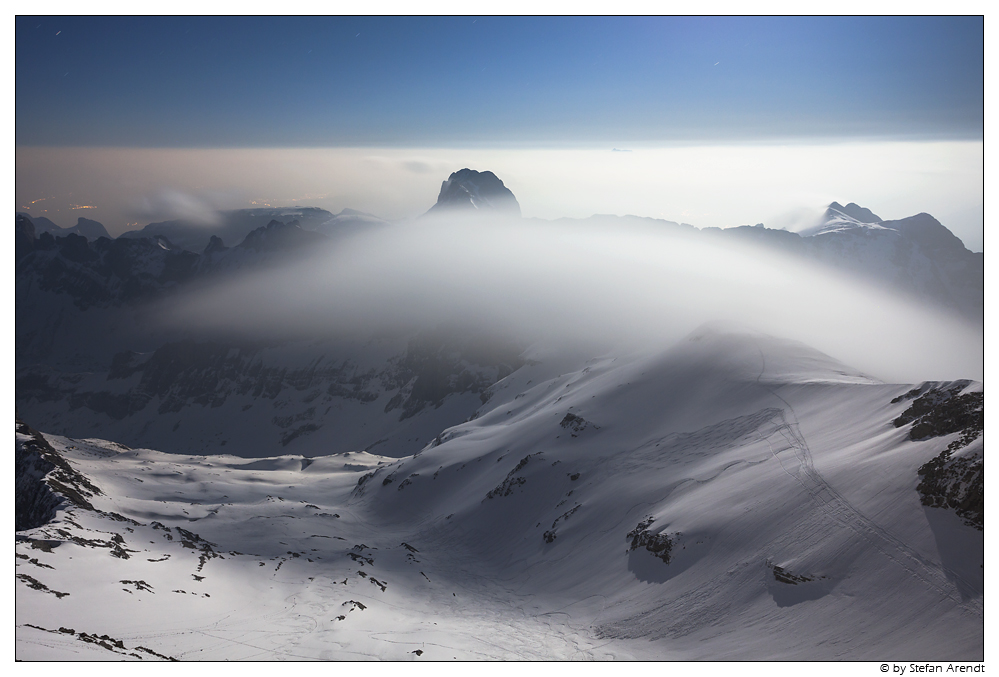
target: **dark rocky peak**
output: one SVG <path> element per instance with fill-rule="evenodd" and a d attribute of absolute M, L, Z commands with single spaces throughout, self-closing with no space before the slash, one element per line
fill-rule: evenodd
<path fill-rule="evenodd" d="M 217 252 L 227 251 L 229 248 L 225 246 L 221 238 L 216 235 L 212 235 L 210 240 L 204 251 L 204 255 L 209 256 Z"/>
<path fill-rule="evenodd" d="M 832 202 L 828 207 L 825 214 L 825 220 L 832 218 L 836 218 L 840 215 L 845 215 L 861 223 L 869 224 L 872 223 L 881 223 L 883 219 L 868 209 L 851 202 L 844 207 L 837 202 Z"/>
<path fill-rule="evenodd" d="M 95 240 L 101 237 L 110 238 L 110 235 L 104 226 L 99 222 L 81 217 L 79 217 L 76 225 L 71 230 L 91 240 Z"/>
<path fill-rule="evenodd" d="M 91 261 L 97 258 L 97 254 L 90 248 L 89 243 L 86 237 L 74 233 L 70 233 L 62 237 L 57 237 L 55 241 L 60 254 L 64 258 L 70 261 L 81 263 L 82 262 Z"/>
<path fill-rule="evenodd" d="M 37 237 L 34 248 L 37 250 L 51 250 L 56 248 L 56 241 L 53 235 L 49 232 L 41 232 Z"/>
<path fill-rule="evenodd" d="M 15 225 L 15 247 L 16 261 L 31 252 L 34 248 L 36 239 L 34 226 L 31 220 L 27 216 L 17 213 Z"/>
<path fill-rule="evenodd" d="M 428 212 L 439 212 L 447 210 L 478 210 L 520 215 L 520 206 L 513 194 L 496 175 L 489 171 L 481 172 L 466 168 L 451 174 L 447 180 L 443 182 L 436 204 Z"/>
<path fill-rule="evenodd" d="M 251 231 L 237 247 L 247 249 L 259 252 L 299 250 L 325 242 L 327 238 L 322 234 L 302 229 L 297 219 L 286 223 L 276 220 L 271 220 L 267 225 Z"/>
<path fill-rule="evenodd" d="M 111 238 L 104 225 L 97 221 L 79 217 L 76 225 L 68 228 L 62 228 L 50 220 L 44 217 L 32 217 L 26 214 L 18 214 L 18 218 L 27 218 L 33 223 L 35 234 L 50 233 L 56 237 L 61 237 L 71 234 L 80 235 L 90 240 L 95 240 L 101 237 Z"/>
<path fill-rule="evenodd" d="M 36 235 L 35 227 L 30 217 L 24 214 L 16 214 L 15 229 L 16 233 L 30 236 L 31 239 L 34 239 Z"/>
<path fill-rule="evenodd" d="M 61 234 L 64 229 L 45 217 L 24 215 L 31 219 L 35 226 L 36 234 L 39 235 L 44 232 L 53 232 Z"/>

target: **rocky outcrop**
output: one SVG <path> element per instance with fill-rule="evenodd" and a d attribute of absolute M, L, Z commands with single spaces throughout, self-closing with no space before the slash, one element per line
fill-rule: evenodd
<path fill-rule="evenodd" d="M 922 440 L 957 433 L 958 437 L 949 444 L 946 449 L 918 469 L 920 481 L 917 487 L 923 506 L 951 509 L 970 526 L 983 530 L 984 518 L 984 459 L 981 445 L 970 446 L 982 436 L 984 420 L 983 392 L 965 392 L 970 382 L 959 381 L 951 384 L 938 384 L 926 383 L 893 400 L 893 403 L 912 399 L 912 404 L 893 422 L 896 427 L 912 424 L 908 436 L 913 440 Z"/>
<path fill-rule="evenodd" d="M 629 552 L 644 548 L 653 555 L 662 560 L 665 564 L 669 564 L 671 560 L 671 553 L 675 541 L 666 533 L 653 533 L 648 529 L 655 521 L 653 517 L 649 516 L 626 535 L 630 542 Z"/>
<path fill-rule="evenodd" d="M 529 454 L 520 460 L 517 464 L 507 475 L 501 483 L 487 493 L 485 498 L 490 499 L 497 497 L 503 497 L 511 495 L 516 487 L 520 486 L 526 483 L 526 479 L 518 474 L 530 461 L 532 457 L 541 457 L 540 453 Z"/>
<path fill-rule="evenodd" d="M 51 448 L 40 435 L 18 420 L 16 426 L 15 473 L 15 531 L 31 529 L 45 524 L 53 518 L 62 499 L 53 492 L 44 481 L 44 477 L 56 467 L 42 454 L 49 452 Z"/>
<path fill-rule="evenodd" d="M 94 510 L 88 499 L 103 492 L 87 478 L 74 470 L 67 461 L 55 451 L 42 435 L 17 419 L 15 428 L 16 446 L 15 473 L 15 527 L 17 531 L 31 529 L 45 524 L 52 520 L 58 508 L 66 502 L 77 507 Z"/>

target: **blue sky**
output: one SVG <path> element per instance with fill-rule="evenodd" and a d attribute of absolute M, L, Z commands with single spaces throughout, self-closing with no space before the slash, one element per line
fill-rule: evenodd
<path fill-rule="evenodd" d="M 725 18 L 469 18 L 21 17 L 16 18 L 16 143 L 20 146 L 217 147 L 329 147 L 333 146 L 524 147 L 823 139 L 981 139 L 983 134 L 983 21 L 982 17 Z"/>

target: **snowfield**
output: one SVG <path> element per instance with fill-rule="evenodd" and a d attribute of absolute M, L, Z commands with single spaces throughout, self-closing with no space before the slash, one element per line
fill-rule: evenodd
<path fill-rule="evenodd" d="M 466 423 L 446 429 L 417 454 L 397 459 L 356 451 L 316 457 L 187 456 L 126 447 L 104 440 L 43 436 L 18 425 L 18 451 L 47 443 L 69 466 L 49 472 L 49 485 L 65 497 L 52 520 L 16 534 L 16 658 L 26 660 L 414 660 L 559 659 L 984 661 L 983 533 L 951 510 L 921 505 L 918 470 L 960 437 L 959 432 L 913 441 L 908 426 L 892 424 L 913 402 L 902 398 L 914 386 L 880 383 L 804 345 L 762 335 L 707 327 L 659 353 L 610 354 L 580 361 L 536 350 L 519 369 L 489 388 L 491 396 Z M 981 393 L 982 383 L 961 381 L 954 392 Z M 979 435 L 959 453 L 983 453 Z"/>

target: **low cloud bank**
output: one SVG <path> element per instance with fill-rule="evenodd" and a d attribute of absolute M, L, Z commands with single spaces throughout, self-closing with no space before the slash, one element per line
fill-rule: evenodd
<path fill-rule="evenodd" d="M 449 219 L 421 219 L 365 232 L 295 263 L 262 272 L 242 274 L 180 297 L 161 310 L 162 322 L 203 332 L 234 334 L 255 339 L 356 336 L 408 331 L 445 325 L 515 336 L 522 341 L 588 345 L 594 348 L 662 349 L 706 321 L 721 321 L 804 342 L 876 378 L 896 382 L 983 377 L 983 338 L 981 328 L 895 297 L 869 284 L 769 252 L 685 236 L 652 224 L 609 229 L 596 226 L 458 217 Z"/>

